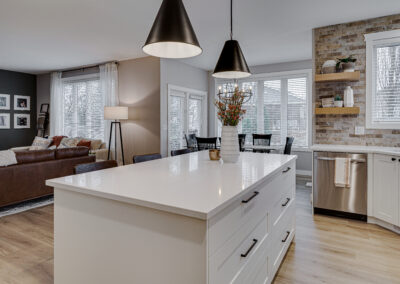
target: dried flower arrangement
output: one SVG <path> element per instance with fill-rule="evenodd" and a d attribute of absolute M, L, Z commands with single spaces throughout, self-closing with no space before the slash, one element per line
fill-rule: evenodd
<path fill-rule="evenodd" d="M 215 106 L 217 107 L 217 114 L 219 119 L 224 126 L 237 126 L 239 122 L 243 117 L 246 112 L 243 108 L 243 104 L 247 97 L 243 91 L 242 91 L 236 86 L 234 91 L 232 95 L 227 98 L 223 98 L 219 97 L 215 102 Z"/>

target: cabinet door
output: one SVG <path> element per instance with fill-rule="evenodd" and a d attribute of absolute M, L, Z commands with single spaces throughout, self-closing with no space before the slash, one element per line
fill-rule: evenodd
<path fill-rule="evenodd" d="M 373 196 L 374 216 L 377 218 L 392 224 L 398 224 L 399 216 L 399 193 L 398 162 L 396 158 L 388 155 L 374 155 L 374 191 Z"/>

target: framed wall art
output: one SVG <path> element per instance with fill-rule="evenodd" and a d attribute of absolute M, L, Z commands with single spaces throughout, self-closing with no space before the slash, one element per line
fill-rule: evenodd
<path fill-rule="evenodd" d="M 14 95 L 14 110 L 25 111 L 29 111 L 30 109 L 30 98 L 31 97 L 27 96 Z"/>

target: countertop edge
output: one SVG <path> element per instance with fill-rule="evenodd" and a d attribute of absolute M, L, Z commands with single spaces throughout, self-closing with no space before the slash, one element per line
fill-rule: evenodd
<path fill-rule="evenodd" d="M 373 146 L 351 145 L 321 144 L 317 144 L 312 146 L 311 145 L 311 150 L 314 151 L 321 151 L 342 152 L 349 152 L 349 151 L 357 153 L 363 153 L 380 154 L 393 155 L 400 156 L 400 146 L 398 151 L 393 150 L 394 147 L 387 147 Z"/>

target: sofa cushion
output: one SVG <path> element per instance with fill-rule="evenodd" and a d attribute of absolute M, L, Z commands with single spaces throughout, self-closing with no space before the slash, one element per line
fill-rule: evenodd
<path fill-rule="evenodd" d="M 40 162 L 54 160 L 55 158 L 55 151 L 46 149 L 45 150 L 25 151 L 19 151 L 15 152 L 16 157 L 18 164 L 22 164 Z"/>
<path fill-rule="evenodd" d="M 87 147 L 79 146 L 77 147 L 63 148 L 59 148 L 56 150 L 55 151 L 55 158 L 58 159 L 63 159 L 75 157 L 87 156 L 89 153 L 89 148 Z"/>
<path fill-rule="evenodd" d="M 79 142 L 77 145 L 77 146 L 81 146 L 88 147 L 90 150 L 91 146 L 91 141 L 89 140 L 84 140 L 84 139 L 80 141 Z"/>
<path fill-rule="evenodd" d="M 70 138 L 64 137 L 61 141 L 59 147 L 61 146 L 66 147 L 73 147 L 77 146 L 78 142 L 82 139 L 76 138 Z"/>
<path fill-rule="evenodd" d="M 34 150 L 47 149 L 52 142 L 52 140 L 36 136 L 29 150 Z"/>

